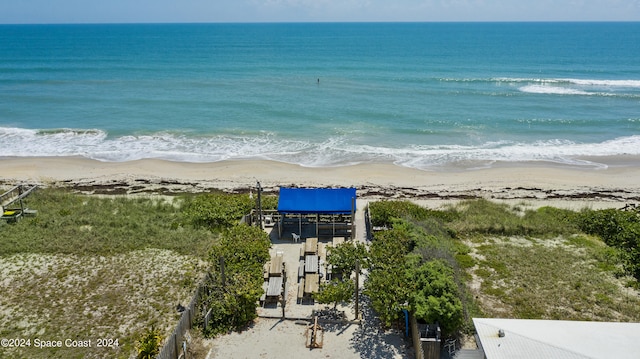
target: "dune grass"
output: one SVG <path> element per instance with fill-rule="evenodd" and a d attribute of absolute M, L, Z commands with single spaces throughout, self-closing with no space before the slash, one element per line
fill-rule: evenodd
<path fill-rule="evenodd" d="M 143 197 L 81 195 L 62 189 L 39 189 L 26 199 L 28 207 L 39 211 L 36 217 L 26 217 L 14 224 L 0 225 L 0 338 L 30 338 L 32 347 L 1 350 L 0 357 L 24 358 L 128 358 L 133 353 L 136 339 L 151 326 L 159 328 L 165 337 L 171 333 L 179 316 L 175 309 L 178 303 L 186 305 L 208 265 L 205 260 L 217 236 L 208 230 L 185 225 L 181 207 L 182 199 L 150 195 Z M 93 348 L 34 349 L 35 338 L 46 340 L 92 340 Z M 97 348 L 97 340 L 118 339 L 118 347 Z"/>
<path fill-rule="evenodd" d="M 16 223 L 0 227 L 2 235 L 0 239 L 0 254 L 5 255 L 20 253 L 40 253 L 109 255 L 148 248 L 167 249 L 181 254 L 199 256 L 205 255 L 213 237 L 210 231 L 183 225 L 184 220 L 180 207 L 181 198 L 154 196 L 141 197 L 80 195 L 63 189 L 39 189 L 28 198 L 27 206 L 38 211 L 38 216 L 31 218 L 24 218 Z"/>
<path fill-rule="evenodd" d="M 606 245 L 600 238 L 582 233 L 573 219 L 578 212 L 547 207 L 523 212 L 505 205 L 480 200 L 462 203 L 455 210 L 461 214 L 450 225 L 457 234 L 459 240 L 468 245 L 473 262 L 466 265 L 470 278 L 469 284 L 477 298 L 484 313 L 490 317 L 578 320 L 621 321 L 640 321 L 640 313 L 637 309 L 640 304 L 640 298 L 637 291 L 625 285 L 634 279 L 625 275 L 622 256 L 620 250 Z"/>

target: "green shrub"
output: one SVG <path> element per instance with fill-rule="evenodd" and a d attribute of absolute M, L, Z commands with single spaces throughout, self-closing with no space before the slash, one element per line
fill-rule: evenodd
<path fill-rule="evenodd" d="M 384 325 L 388 327 L 395 321 L 400 319 L 402 309 L 407 309 L 403 303 L 407 302 L 410 289 L 405 272 L 405 266 L 406 256 L 410 251 L 412 241 L 408 238 L 410 234 L 407 227 L 399 225 L 388 230 L 377 233 L 369 249 L 369 255 L 370 271 L 366 281 L 364 293 L 370 298 L 372 307 L 377 313 Z"/>
<path fill-rule="evenodd" d="M 451 211 L 443 211 L 431 210 L 408 201 L 383 200 L 374 202 L 369 204 L 372 225 L 379 227 L 389 227 L 393 225 L 393 220 L 399 218 L 418 221 L 422 221 L 430 217 L 435 218 L 447 222 L 456 218 L 457 214 Z"/>
<path fill-rule="evenodd" d="M 612 209 L 606 209 L 602 210 L 586 210 L 581 212 L 577 220 L 581 229 L 586 233 L 600 236 L 606 244 L 619 249 L 624 265 L 625 270 L 637 280 L 640 280 L 640 218 L 635 212 Z"/>
<path fill-rule="evenodd" d="M 334 276 L 349 278 L 355 270 L 356 261 L 359 261 L 362 269 L 368 267 L 367 263 L 368 255 L 366 246 L 362 243 L 349 241 L 341 243 L 334 247 L 329 247 L 327 254 L 327 262 L 332 265 Z"/>
<path fill-rule="evenodd" d="M 640 221 L 638 217 L 635 213 L 612 209 L 606 209 L 602 210 L 588 210 L 581 212 L 578 220 L 580 227 L 585 233 L 598 235 L 609 245 L 621 248 L 632 248 L 637 246 L 637 238 L 640 233 L 639 229 Z"/>
<path fill-rule="evenodd" d="M 205 306 L 211 308 L 213 313 L 207 334 L 217 334 L 226 332 L 230 330 L 239 330 L 257 317 L 256 304 L 263 292 L 262 288 L 263 278 L 263 266 L 269 258 L 269 252 L 270 242 L 267 234 L 257 227 L 242 225 L 236 225 L 223 231 L 220 240 L 213 248 L 211 252 L 211 259 L 214 270 L 214 280 L 213 287 L 203 299 Z M 224 283 L 222 283 L 222 270 L 220 258 L 224 258 Z"/>
<path fill-rule="evenodd" d="M 262 203 L 261 204 L 263 210 L 276 210 L 278 205 L 278 196 L 274 195 L 262 195 L 261 198 Z"/>
<path fill-rule="evenodd" d="M 430 322 L 439 322 L 446 336 L 464 328 L 465 306 L 471 307 L 472 297 L 467 295 L 459 275 L 459 261 L 466 266 L 473 266 L 474 260 L 469 256 L 470 248 L 458 241 L 452 239 L 454 232 L 446 224 L 458 218 L 458 213 L 451 211 L 433 211 L 405 201 L 384 201 L 371 203 L 372 217 L 378 220 L 377 225 L 382 225 L 390 229 L 376 233 L 369 252 L 370 270 L 365 286 L 365 292 L 371 299 L 372 306 L 376 311 L 384 324 L 388 326 L 402 317 L 401 309 L 409 309 L 420 319 Z"/>
<path fill-rule="evenodd" d="M 458 288 L 454 278 L 454 273 L 452 268 L 448 266 L 444 261 L 435 260 L 422 263 L 418 268 L 414 266 L 407 269 L 407 275 L 409 283 L 413 286 L 409 296 L 409 305 L 416 317 L 429 323 L 439 323 L 441 327 L 444 336 L 448 336 L 459 330 L 464 321 L 463 310 L 462 304 L 459 298 Z"/>
<path fill-rule="evenodd" d="M 153 327 L 147 330 L 136 344 L 137 353 L 137 359 L 155 359 L 159 353 L 161 348 L 162 338 L 159 331 Z"/>
<path fill-rule="evenodd" d="M 231 226 L 239 222 L 244 215 L 249 213 L 255 206 L 255 201 L 245 194 L 235 194 L 216 193 L 199 195 L 188 198 L 184 206 L 184 213 L 185 221 L 195 226 L 217 229 Z"/>

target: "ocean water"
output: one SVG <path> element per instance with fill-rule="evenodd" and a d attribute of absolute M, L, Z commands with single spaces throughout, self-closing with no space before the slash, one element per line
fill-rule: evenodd
<path fill-rule="evenodd" d="M 383 162 L 428 170 L 450 167 L 475 168 L 506 162 L 538 161 L 599 168 L 606 166 L 598 159 L 622 155 L 640 155 L 640 23 L 324 23 L 284 24 L 143 24 L 121 25 L 0 25 L 0 156 L 82 156 L 103 161 L 128 161 L 147 158 L 192 162 L 212 162 L 230 159 L 266 159 L 317 167 Z"/>

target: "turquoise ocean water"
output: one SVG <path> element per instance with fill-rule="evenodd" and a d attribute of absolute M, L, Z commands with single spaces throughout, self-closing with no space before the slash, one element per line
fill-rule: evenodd
<path fill-rule="evenodd" d="M 259 158 L 311 166 L 339 166 L 357 163 L 386 162 L 423 169 L 436 169 L 452 165 L 475 168 L 499 162 L 541 161 L 600 168 L 599 156 L 640 155 L 640 23 L 316 23 L 308 24 L 158 24 L 114 25 L 0 25 L 0 156 L 79 156 L 106 161 L 126 161 L 148 158 L 193 162 L 211 162 L 229 159 Z"/>

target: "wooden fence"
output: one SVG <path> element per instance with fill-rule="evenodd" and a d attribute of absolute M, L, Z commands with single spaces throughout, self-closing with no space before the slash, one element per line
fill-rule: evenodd
<path fill-rule="evenodd" d="M 203 290 L 203 283 L 198 288 L 191 301 L 184 311 L 183 311 L 180 319 L 173 333 L 168 339 L 156 359 L 174 359 L 185 358 L 186 342 L 186 337 L 187 333 L 192 327 L 197 313 L 196 306 L 200 298 L 200 296 Z"/>

